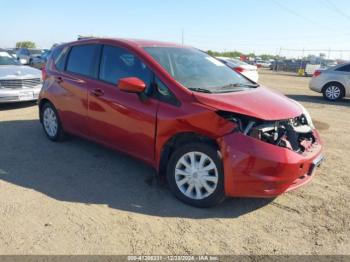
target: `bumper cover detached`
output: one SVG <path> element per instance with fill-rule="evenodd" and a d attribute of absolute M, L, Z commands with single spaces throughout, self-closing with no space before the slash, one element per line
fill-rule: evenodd
<path fill-rule="evenodd" d="M 316 142 L 308 150 L 301 154 L 295 152 L 291 150 L 264 142 L 237 132 L 228 135 L 220 139 L 221 149 L 221 153 L 223 158 L 225 179 L 225 192 L 227 196 L 262 197 L 274 197 L 286 192 L 297 188 L 309 182 L 312 178 L 316 167 L 319 166 L 323 159 L 322 152 L 322 145 L 318 133 L 314 131 Z"/>

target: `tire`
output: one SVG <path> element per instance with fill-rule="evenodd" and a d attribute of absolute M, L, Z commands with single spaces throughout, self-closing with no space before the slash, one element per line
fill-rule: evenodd
<path fill-rule="evenodd" d="M 41 116 L 42 121 L 42 125 L 45 133 L 49 139 L 56 142 L 58 141 L 62 141 L 64 138 L 64 131 L 62 127 L 60 119 L 56 109 L 50 102 L 46 102 L 43 106 L 41 111 L 42 117 Z"/>
<path fill-rule="evenodd" d="M 344 97 L 345 93 L 344 87 L 340 83 L 336 83 L 332 82 L 325 85 L 322 91 L 323 95 L 324 98 L 330 101 L 336 101 Z"/>
<path fill-rule="evenodd" d="M 224 192 L 224 178 L 222 162 L 216 149 L 209 145 L 202 143 L 190 143 L 179 148 L 172 154 L 168 163 L 166 176 L 171 191 L 178 199 L 187 204 L 201 208 L 214 206 L 223 201 L 225 197 Z M 204 170 L 197 168 L 200 164 Z M 205 171 L 206 168 L 210 171 Z M 191 159 L 194 159 L 193 163 Z"/>

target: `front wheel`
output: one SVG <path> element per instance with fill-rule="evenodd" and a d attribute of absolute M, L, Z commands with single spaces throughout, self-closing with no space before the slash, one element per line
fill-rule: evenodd
<path fill-rule="evenodd" d="M 222 165 L 220 156 L 215 148 L 209 145 L 200 143 L 192 143 L 178 148 L 171 156 L 167 169 L 167 180 L 170 188 L 176 197 L 185 203 L 198 207 L 209 207 L 217 204 L 224 200 L 224 178 Z"/>

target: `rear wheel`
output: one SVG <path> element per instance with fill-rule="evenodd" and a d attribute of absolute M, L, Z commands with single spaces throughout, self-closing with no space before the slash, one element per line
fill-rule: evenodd
<path fill-rule="evenodd" d="M 42 122 L 43 128 L 48 138 L 53 141 L 58 141 L 63 140 L 64 136 L 64 132 L 56 109 L 55 108 L 50 102 L 46 102 L 43 106 L 42 111 Z"/>
<path fill-rule="evenodd" d="M 215 148 L 209 145 L 200 143 L 193 143 L 181 147 L 176 150 L 171 157 L 167 169 L 167 178 L 169 186 L 171 190 L 177 198 L 186 203 L 198 207 L 208 207 L 213 206 L 221 202 L 224 198 L 224 178 L 221 160 L 217 151 Z"/>
<path fill-rule="evenodd" d="M 324 87 L 322 92 L 325 99 L 326 98 L 327 100 L 334 101 L 341 99 L 345 94 L 344 93 L 344 88 L 341 84 L 337 83 L 329 83 Z"/>

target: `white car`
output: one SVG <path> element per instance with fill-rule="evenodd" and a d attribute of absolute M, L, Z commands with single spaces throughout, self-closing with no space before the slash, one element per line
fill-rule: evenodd
<path fill-rule="evenodd" d="M 314 91 L 322 93 L 324 97 L 328 100 L 334 101 L 342 98 L 343 97 L 350 97 L 350 63 L 344 63 L 346 64 L 341 64 L 334 67 L 329 68 L 325 70 L 316 70 L 314 73 L 309 85 L 309 88 Z"/>
<path fill-rule="evenodd" d="M 37 69 L 22 65 L 12 57 L 9 53 L 4 50 L 0 50 L 0 103 L 5 103 L 37 100 L 40 91 L 42 86 L 42 80 L 41 71 Z"/>
<path fill-rule="evenodd" d="M 219 60 L 237 72 L 240 73 L 248 78 L 254 82 L 258 82 L 259 78 L 257 66 L 248 64 L 239 60 L 231 58 L 225 57 L 215 57 Z"/>
<path fill-rule="evenodd" d="M 256 64 L 258 67 L 266 68 L 269 68 L 271 66 L 271 62 L 270 61 L 258 60 L 257 59 Z"/>

